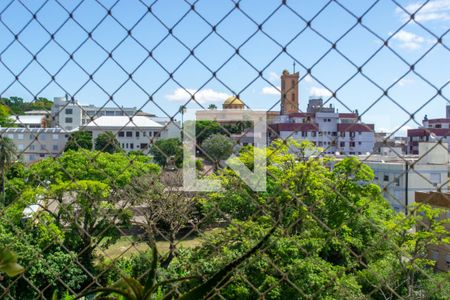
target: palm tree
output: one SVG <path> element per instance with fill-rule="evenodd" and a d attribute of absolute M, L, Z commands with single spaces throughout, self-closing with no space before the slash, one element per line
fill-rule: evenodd
<path fill-rule="evenodd" d="M 1 205 L 5 205 L 6 201 L 5 200 L 5 178 L 6 172 L 9 168 L 15 161 L 17 158 L 17 151 L 16 147 L 12 141 L 12 140 L 6 137 L 0 136 L 0 171 L 2 175 L 2 187 L 1 185 L 3 200 Z"/>
<path fill-rule="evenodd" d="M 210 104 L 208 107 L 209 110 L 216 110 L 217 108 L 218 107 L 214 104 Z"/>

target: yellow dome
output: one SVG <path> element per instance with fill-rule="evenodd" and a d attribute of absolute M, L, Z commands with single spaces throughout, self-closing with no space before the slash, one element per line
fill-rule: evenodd
<path fill-rule="evenodd" d="M 223 104 L 226 105 L 244 105 L 244 104 L 240 99 L 235 96 L 230 96 L 232 97 L 227 98 Z"/>

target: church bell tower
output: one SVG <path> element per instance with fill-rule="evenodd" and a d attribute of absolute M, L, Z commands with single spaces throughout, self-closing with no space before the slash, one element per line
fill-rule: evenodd
<path fill-rule="evenodd" d="M 299 97 L 298 88 L 299 76 L 299 72 L 295 73 L 295 69 L 293 74 L 290 74 L 288 70 L 284 70 L 281 76 L 281 115 L 287 115 L 285 114 L 295 113 L 299 112 Z"/>

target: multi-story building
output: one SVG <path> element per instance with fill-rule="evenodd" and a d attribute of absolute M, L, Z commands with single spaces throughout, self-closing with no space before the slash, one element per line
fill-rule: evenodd
<path fill-rule="evenodd" d="M 419 144 L 419 155 L 407 155 L 399 157 L 397 154 L 385 155 L 373 155 L 359 156 L 359 159 L 373 169 L 375 174 L 375 182 L 382 188 L 384 196 L 391 204 L 396 211 L 406 211 L 406 207 L 416 201 L 415 194 L 418 191 L 430 192 L 439 190 L 444 191 L 448 190 L 447 184 L 448 178 L 448 153 L 447 144 L 438 144 L 430 142 L 424 142 Z"/>
<path fill-rule="evenodd" d="M 99 134 L 109 131 L 114 133 L 122 149 L 127 152 L 134 150 L 140 150 L 145 153 L 148 152 L 150 145 L 156 140 L 160 138 L 180 138 L 180 131 L 176 125 L 172 123 L 167 123 L 163 125 L 146 116 L 135 116 L 131 118 L 126 116 L 102 116 L 89 123 L 81 129 L 84 131 L 91 131 L 94 142 Z"/>
<path fill-rule="evenodd" d="M 99 107 L 92 105 L 81 105 L 75 100 L 70 100 L 66 97 L 55 97 L 51 112 L 53 120 L 54 127 L 59 127 L 67 130 L 71 130 L 85 125 L 97 118 L 103 116 L 134 116 L 137 112 L 137 107 Z"/>
<path fill-rule="evenodd" d="M 359 155 L 373 151 L 375 141 L 374 132 L 374 124 L 369 124 L 359 123 L 359 117 L 357 112 L 349 113 L 340 113 L 336 112 L 334 107 L 329 107 L 321 109 L 323 103 L 322 99 L 311 99 L 306 113 L 301 112 L 293 113 L 286 115 L 281 115 L 273 120 L 269 130 L 269 137 L 272 139 L 279 137 L 283 139 L 291 137 L 298 140 L 306 140 L 310 141 L 316 146 L 324 148 L 324 153 L 329 154 L 334 154 Z"/>
<path fill-rule="evenodd" d="M 57 157 L 64 149 L 68 136 L 67 132 L 60 128 L 0 128 L 0 134 L 7 137 L 13 141 L 22 160 L 26 163 L 31 163 L 47 157 Z"/>
<path fill-rule="evenodd" d="M 434 192 L 416 192 L 415 195 L 416 201 L 422 203 L 430 205 L 434 208 L 438 208 L 443 210 L 443 213 L 438 217 L 441 219 L 450 219 L 450 193 Z M 450 245 L 443 243 L 436 245 L 430 245 L 428 248 L 428 257 L 436 262 L 435 268 L 440 271 L 446 272 L 450 270 Z M 447 223 L 446 228 L 447 231 L 450 232 L 450 223 Z M 417 230 L 421 230 L 422 224 L 417 225 Z M 425 219 L 424 222 L 428 222 Z"/>
<path fill-rule="evenodd" d="M 441 140 L 449 145 L 450 141 L 450 104 L 446 108 L 446 118 L 429 119 L 426 115 L 422 122 L 422 127 L 415 129 L 409 129 L 407 132 L 408 141 L 407 148 L 407 153 L 412 154 L 418 154 L 418 146 L 419 142 L 424 142 Z"/>

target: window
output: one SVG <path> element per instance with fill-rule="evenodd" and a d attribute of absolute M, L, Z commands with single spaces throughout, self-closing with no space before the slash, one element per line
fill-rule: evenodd
<path fill-rule="evenodd" d="M 53 145 L 52 149 L 54 150 L 52 151 L 58 151 L 58 145 Z"/>
<path fill-rule="evenodd" d="M 130 143 L 130 149 L 134 149 L 134 143 Z"/>
<path fill-rule="evenodd" d="M 126 137 L 132 137 L 133 135 L 131 131 L 127 131 L 126 133 Z"/>
<path fill-rule="evenodd" d="M 340 136 L 343 137 L 345 137 L 345 132 L 340 132 Z"/>
<path fill-rule="evenodd" d="M 303 131 L 302 130 L 302 135 L 301 133 L 302 137 L 306 137 L 307 136 L 307 132 Z"/>
<path fill-rule="evenodd" d="M 22 134 L 18 134 L 18 140 L 23 140 L 24 139 L 24 135 Z"/>
<path fill-rule="evenodd" d="M 149 131 L 149 137 L 152 137 L 152 133 L 153 132 Z"/>
<path fill-rule="evenodd" d="M 136 137 L 140 137 L 140 132 L 138 131 L 135 133 Z"/>
<path fill-rule="evenodd" d="M 65 123 L 72 123 L 73 121 L 74 120 L 70 117 L 66 117 L 65 119 Z"/>
<path fill-rule="evenodd" d="M 46 154 L 42 153 L 38 155 L 42 158 L 46 157 L 45 156 L 45 155 Z"/>
<path fill-rule="evenodd" d="M 340 147 L 345 147 L 345 142 L 340 142 Z"/>
<path fill-rule="evenodd" d="M 128 149 L 128 145 L 130 144 L 126 143 L 125 146 L 126 149 Z"/>
<path fill-rule="evenodd" d="M 113 111 L 106 111 L 105 115 L 108 116 L 114 116 L 115 114 L 115 112 Z"/>
<path fill-rule="evenodd" d="M 124 132 L 123 131 L 119 131 L 118 133 L 118 137 L 124 137 Z"/>
<path fill-rule="evenodd" d="M 317 132 L 316 131 L 312 131 L 311 134 L 312 137 L 316 137 Z"/>
<path fill-rule="evenodd" d="M 71 115 L 72 113 L 73 115 L 73 109 L 71 108 L 66 108 L 65 110 L 65 114 Z"/>
<path fill-rule="evenodd" d="M 322 146 L 322 141 L 319 141 L 318 144 L 320 146 Z"/>
<path fill-rule="evenodd" d="M 393 180 L 395 181 L 395 186 L 400 186 L 400 179 L 401 178 L 397 177 Z"/>
<path fill-rule="evenodd" d="M 336 137 L 337 136 L 337 132 L 332 132 L 332 136 Z"/>
<path fill-rule="evenodd" d="M 53 140 L 58 140 L 59 139 L 59 135 L 57 134 L 53 134 L 52 137 Z"/>
<path fill-rule="evenodd" d="M 359 131 L 358 134 L 359 135 L 361 135 L 363 133 Z"/>
<path fill-rule="evenodd" d="M 18 144 L 17 148 L 19 149 L 17 150 L 23 151 L 24 147 L 24 145 L 22 144 Z"/>
<path fill-rule="evenodd" d="M 147 136 L 147 132 L 144 131 L 143 134 L 144 138 L 145 137 Z"/>
<path fill-rule="evenodd" d="M 358 142 L 358 145 L 362 145 L 362 142 Z"/>
<path fill-rule="evenodd" d="M 350 142 L 349 145 L 350 143 L 350 147 L 355 147 L 355 142 Z"/>
<path fill-rule="evenodd" d="M 34 134 L 30 134 L 29 138 L 30 140 L 34 140 L 35 139 L 35 135 Z"/>
<path fill-rule="evenodd" d="M 355 137 L 355 132 L 349 132 L 349 136 L 351 137 Z"/>
<path fill-rule="evenodd" d="M 35 150 L 35 145 L 30 145 L 29 148 L 32 152 L 33 151 Z"/>
<path fill-rule="evenodd" d="M 43 133 L 42 132 L 39 136 L 39 139 L 42 140 L 46 140 L 46 135 Z"/>
<path fill-rule="evenodd" d="M 30 154 L 29 156 L 29 160 L 32 161 L 36 160 L 35 159 L 35 155 L 34 154 Z"/>
<path fill-rule="evenodd" d="M 41 151 L 42 150 L 46 150 L 46 145 L 42 144 L 40 146 Z"/>
<path fill-rule="evenodd" d="M 383 180 L 386 182 L 390 181 L 389 180 L 389 175 L 384 175 Z"/>

